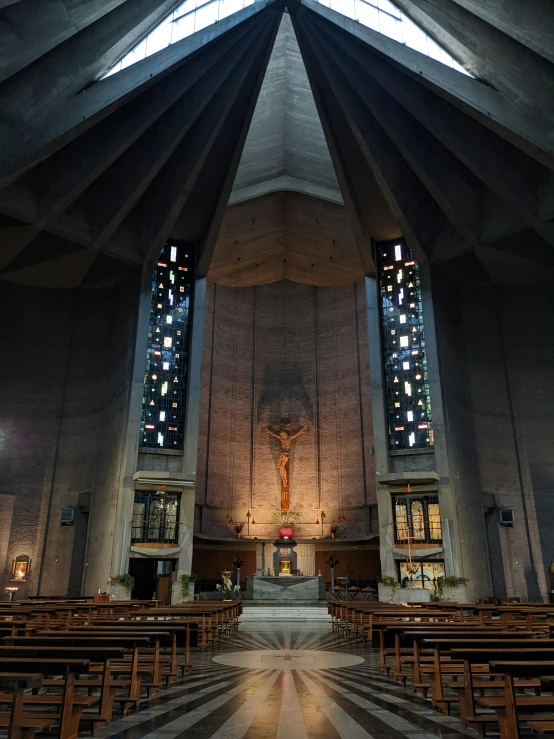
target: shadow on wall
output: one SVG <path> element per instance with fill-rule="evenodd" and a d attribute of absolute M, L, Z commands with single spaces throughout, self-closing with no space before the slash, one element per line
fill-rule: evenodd
<path fill-rule="evenodd" d="M 294 425 L 298 424 L 302 416 L 312 420 L 313 416 L 313 402 L 305 387 L 302 370 L 299 362 L 295 361 L 291 366 L 286 366 L 284 361 L 272 361 L 265 364 L 263 368 L 263 375 L 262 388 L 257 401 L 257 423 L 261 423 L 262 417 L 267 418 L 270 423 L 278 423 L 282 417 L 288 418 L 290 423 Z"/>

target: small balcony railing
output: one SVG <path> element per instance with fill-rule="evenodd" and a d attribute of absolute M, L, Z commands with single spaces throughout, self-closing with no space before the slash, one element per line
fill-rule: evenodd
<path fill-rule="evenodd" d="M 178 525 L 177 521 L 166 521 L 142 519 L 138 520 L 134 519 L 132 524 L 131 543 L 153 543 L 178 544 Z"/>
<path fill-rule="evenodd" d="M 439 520 L 427 520 L 413 526 L 403 522 L 395 522 L 395 543 L 410 545 L 426 544 L 442 546 L 442 522 Z"/>

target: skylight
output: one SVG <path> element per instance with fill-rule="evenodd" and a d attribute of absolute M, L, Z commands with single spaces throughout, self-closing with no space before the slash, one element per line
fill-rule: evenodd
<path fill-rule="evenodd" d="M 471 76 L 454 58 L 389 0 L 317 0 L 315 1 L 370 28 L 442 63 L 466 75 Z"/>
<path fill-rule="evenodd" d="M 181 40 L 253 4 L 256 0 L 185 0 L 132 49 L 104 74 L 103 79 Z M 470 75 L 455 59 L 402 12 L 389 0 L 315 0 L 321 4 L 357 21 L 362 24 L 436 60 L 466 75 Z"/>
<path fill-rule="evenodd" d="M 253 4 L 256 0 L 185 0 L 178 6 L 129 52 L 104 74 L 103 78 L 107 77 L 195 33 Z"/>

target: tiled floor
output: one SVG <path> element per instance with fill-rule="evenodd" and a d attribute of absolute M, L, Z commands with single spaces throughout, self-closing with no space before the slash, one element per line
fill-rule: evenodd
<path fill-rule="evenodd" d="M 187 678 L 148 702 L 138 712 L 112 723 L 98 734 L 99 738 L 130 739 L 335 739 L 464 739 L 478 735 L 463 728 L 457 720 L 433 711 L 426 702 L 386 678 L 376 665 L 377 660 L 374 652 L 343 640 L 333 633 L 328 624 L 267 624 L 243 623 L 237 636 L 223 647 L 213 651 L 193 655 L 193 669 Z"/>

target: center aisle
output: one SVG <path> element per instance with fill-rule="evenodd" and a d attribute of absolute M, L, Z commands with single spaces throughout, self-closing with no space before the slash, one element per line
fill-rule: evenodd
<path fill-rule="evenodd" d="M 478 736 L 473 731 L 465 729 L 458 720 L 432 710 L 426 702 L 385 677 L 378 667 L 378 656 L 375 651 L 346 640 L 331 631 L 329 624 L 287 621 L 277 624 L 257 621 L 242 621 L 239 633 L 222 647 L 192 655 L 193 668 L 189 676 L 149 701 L 142 710 L 118 720 L 98 732 L 98 738 L 135 739 L 330 739 L 459 739 Z"/>

